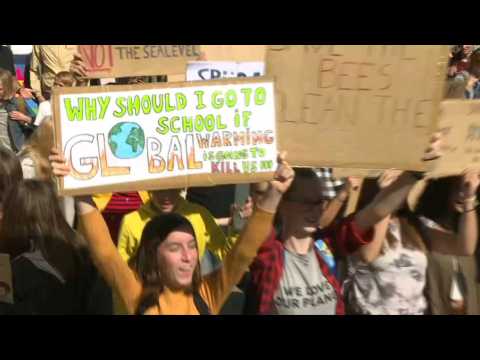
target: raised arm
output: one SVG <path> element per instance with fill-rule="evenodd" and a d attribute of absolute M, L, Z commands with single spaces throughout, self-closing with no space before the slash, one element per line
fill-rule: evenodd
<path fill-rule="evenodd" d="M 459 221 L 458 234 L 457 249 L 459 254 L 467 256 L 470 256 L 474 254 L 478 243 L 478 219 L 476 209 L 477 208 L 476 204 L 477 200 L 476 195 L 480 183 L 478 171 L 469 171 L 462 177 L 462 188 L 460 196 L 460 209 L 461 213 Z"/>
<path fill-rule="evenodd" d="M 294 173 L 282 157 L 279 158 L 279 166 L 275 174 L 274 180 L 270 182 L 267 192 L 258 200 L 252 215 L 249 219 L 239 238 L 231 250 L 224 259 L 223 264 L 218 270 L 205 277 L 201 290 L 205 300 L 209 303 L 212 313 L 217 314 L 220 310 L 226 298 L 231 291 L 232 287 L 238 283 L 255 257 L 258 249 L 272 231 L 273 218 L 279 204 L 282 196 L 288 189 L 293 181 Z"/>
<path fill-rule="evenodd" d="M 383 219 L 379 222 L 374 225 L 374 231 L 373 240 L 369 243 L 359 248 L 355 255 L 359 257 L 363 261 L 367 263 L 373 262 L 380 254 L 386 237 L 391 216 L 389 215 Z M 398 179 L 402 172 L 397 170 L 386 170 L 380 177 L 377 182 L 380 189 L 385 189 Z"/>
<path fill-rule="evenodd" d="M 462 177 L 462 183 L 457 196 L 457 202 L 454 211 L 458 211 L 460 215 L 458 219 L 458 226 L 455 232 L 434 228 L 427 228 L 426 232 L 431 250 L 437 252 L 449 255 L 468 256 L 472 256 L 475 252 L 478 242 L 478 221 L 476 209 L 477 202 L 476 195 L 480 181 L 478 171 L 466 171 Z"/>
<path fill-rule="evenodd" d="M 348 177 L 345 187 L 338 192 L 335 198 L 330 201 L 327 207 L 321 216 L 319 224 L 321 229 L 326 228 L 332 224 L 345 204 L 349 197 L 350 191 L 356 191 L 360 186 L 361 179 L 354 177 Z"/>
<path fill-rule="evenodd" d="M 90 196 L 77 199 L 77 212 L 79 216 L 79 229 L 87 241 L 92 258 L 97 268 L 109 285 L 120 295 L 130 314 L 135 313 L 142 290 L 142 285 L 137 279 L 134 273 L 120 256 L 112 240 L 107 226 L 101 214 L 95 206 Z M 70 168 L 63 157 L 58 150 L 53 149 L 52 154 L 49 158 L 53 168 L 53 172 L 57 177 L 69 175 Z"/>
<path fill-rule="evenodd" d="M 410 191 L 418 180 L 416 173 L 409 172 L 405 172 L 395 181 L 389 186 L 381 190 L 372 203 L 365 208 L 359 211 L 355 216 L 355 222 L 360 228 L 365 230 L 371 227 L 399 209 L 405 202 Z M 430 146 L 428 147 L 422 160 L 427 161 L 437 159 L 440 155 L 441 137 L 441 133 L 435 133 L 431 140 Z"/>

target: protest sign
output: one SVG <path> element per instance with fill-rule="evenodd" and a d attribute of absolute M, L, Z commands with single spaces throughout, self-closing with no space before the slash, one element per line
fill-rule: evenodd
<path fill-rule="evenodd" d="M 168 75 L 168 82 L 185 82 L 186 80 L 186 74 L 184 73 L 180 74 L 176 74 Z"/>
<path fill-rule="evenodd" d="M 263 76 L 265 71 L 265 66 L 264 62 L 243 62 L 221 61 L 211 62 L 213 61 L 200 61 L 196 62 L 189 62 L 187 66 L 187 72 L 186 76 L 188 81 L 198 81 L 211 80 L 223 78 L 238 78 Z M 249 195 L 250 189 L 249 184 L 237 184 L 234 188 L 229 190 L 234 192 L 234 207 L 238 209 L 244 205 Z M 238 232 L 244 227 L 246 220 L 240 217 L 239 211 L 234 211 L 232 223 L 234 230 Z M 232 205 L 228 196 L 224 196 L 216 202 L 224 203 L 228 208 Z M 230 232 L 231 227 L 228 227 Z M 207 190 L 210 194 L 212 193 Z"/>
<path fill-rule="evenodd" d="M 197 62 L 189 62 L 187 66 L 187 81 L 213 80 L 222 78 L 247 77 L 254 77 L 263 76 L 265 72 L 265 64 L 262 62 L 219 62 L 199 61 Z"/>
<path fill-rule="evenodd" d="M 266 53 L 267 45 L 201 45 L 200 50 L 203 55 L 205 60 L 212 61 L 223 61 L 246 62 L 264 62 Z"/>
<path fill-rule="evenodd" d="M 277 45 L 268 47 L 266 61 L 266 74 L 275 78 L 277 92 L 279 148 L 288 151 L 290 164 L 297 166 L 358 168 L 365 169 L 382 169 L 395 168 L 407 170 L 424 170 L 425 166 L 420 160 L 431 133 L 435 129 L 439 103 L 442 96 L 448 50 L 447 46 L 373 45 Z"/>
<path fill-rule="evenodd" d="M 86 63 L 88 78 L 108 78 L 138 76 L 153 76 L 158 75 L 181 74 L 185 73 L 187 61 L 199 59 L 200 53 L 200 45 L 79 45 L 79 51 Z"/>
<path fill-rule="evenodd" d="M 366 169 L 344 168 L 334 168 L 333 171 L 333 176 L 338 179 L 341 178 L 351 177 L 372 178 L 376 178 L 380 176 L 383 172 L 385 170 L 371 169 Z"/>
<path fill-rule="evenodd" d="M 468 168 L 480 170 L 480 101 L 476 100 L 469 101 L 465 100 L 448 100 L 441 103 L 441 115 L 439 121 L 439 126 L 444 134 L 444 142 L 441 151 L 443 155 L 439 159 L 432 162 L 432 167 L 428 177 L 435 177 L 459 175 L 463 173 Z"/>
<path fill-rule="evenodd" d="M 10 258 L 8 254 L 0 254 L 0 302 L 8 303 L 12 305 L 14 301 L 13 298 L 13 293 L 12 274 L 11 267 Z"/>
<path fill-rule="evenodd" d="M 147 190 L 238 183 L 246 183 L 271 179 L 276 167 L 276 124 L 273 82 L 266 78 L 221 80 L 196 83 L 155 84 L 112 86 L 97 88 L 55 88 L 53 105 L 57 146 L 61 147 L 72 168 L 71 174 L 60 182 L 60 193 L 70 195 L 119 191 Z"/>

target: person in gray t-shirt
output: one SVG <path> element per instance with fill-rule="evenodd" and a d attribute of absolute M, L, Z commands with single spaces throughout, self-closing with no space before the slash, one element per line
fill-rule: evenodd
<path fill-rule="evenodd" d="M 327 280 L 320 268 L 313 246 L 306 255 L 300 255 L 285 249 L 285 256 L 284 271 L 280 282 L 280 286 L 274 296 L 274 313 L 282 315 L 334 315 L 336 311 L 337 296 L 333 287 Z"/>

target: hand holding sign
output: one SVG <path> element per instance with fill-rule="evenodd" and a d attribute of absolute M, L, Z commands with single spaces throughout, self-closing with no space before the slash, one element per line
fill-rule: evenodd
<path fill-rule="evenodd" d="M 463 174 L 462 178 L 462 182 L 459 191 L 458 198 L 462 203 L 468 201 L 472 199 L 475 200 L 478 188 L 480 184 L 480 179 L 478 170 L 471 170 L 469 169 Z"/>
<path fill-rule="evenodd" d="M 62 152 L 55 147 L 51 149 L 51 155 L 49 156 L 49 160 L 52 168 L 53 174 L 57 177 L 64 177 L 69 175 L 71 171 L 71 169 L 66 160 Z"/>
<path fill-rule="evenodd" d="M 426 149 L 424 154 L 422 158 L 422 161 L 430 161 L 438 159 L 442 156 L 442 150 L 441 150 L 445 140 L 444 139 L 443 132 L 439 131 L 438 131 L 434 133 L 430 139 L 430 144 L 428 148 Z"/>
<path fill-rule="evenodd" d="M 392 169 L 384 171 L 377 181 L 378 186 L 382 189 L 386 188 L 392 184 L 392 183 L 398 179 L 398 177 L 404 172 L 401 170 L 397 170 Z"/>
<path fill-rule="evenodd" d="M 77 53 L 75 53 L 73 58 L 70 64 L 70 68 L 69 70 L 74 76 L 77 82 L 77 86 L 83 84 L 87 82 L 87 69 L 83 58 L 81 54 Z"/>
<path fill-rule="evenodd" d="M 264 195 L 258 200 L 257 205 L 260 208 L 269 212 L 275 213 L 279 203 L 283 195 L 287 192 L 291 185 L 294 179 L 294 171 L 286 161 L 286 151 L 278 155 L 278 166 L 276 171 L 274 175 L 274 179 L 269 182 L 269 186 Z"/>

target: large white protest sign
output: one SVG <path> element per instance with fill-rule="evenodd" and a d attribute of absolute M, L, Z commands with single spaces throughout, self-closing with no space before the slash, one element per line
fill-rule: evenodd
<path fill-rule="evenodd" d="M 223 78 L 248 77 L 254 77 L 263 76 L 265 72 L 265 62 L 235 62 L 221 61 L 217 62 L 199 61 L 194 62 L 189 62 L 187 66 L 187 81 L 212 80 Z"/>
<path fill-rule="evenodd" d="M 143 190 L 251 182 L 270 179 L 275 169 L 277 155 L 274 90 L 272 81 L 264 78 L 211 81 L 199 83 L 152 84 L 93 88 L 66 88 L 54 90 L 55 127 L 57 144 L 62 148 L 72 169 L 71 175 L 63 179 L 60 189 L 61 193 L 73 195 L 97 192 Z"/>

